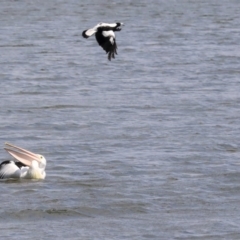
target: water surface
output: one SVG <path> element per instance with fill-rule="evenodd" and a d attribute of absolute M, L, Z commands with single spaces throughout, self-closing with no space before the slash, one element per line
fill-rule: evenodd
<path fill-rule="evenodd" d="M 239 239 L 240 233 L 239 227 L 240 217 L 239 205 L 240 199 L 239 185 L 240 131 L 239 123 L 240 115 L 239 80 L 240 76 L 239 27 L 240 4 L 238 0 L 182 1 L 95 1 L 58 0 L 50 1 L 3 1 L 0 7 L 0 71 L 0 143 L 8 141 L 43 155 L 47 158 L 47 176 L 44 181 L 24 180 L 1 180 L 0 235 L 2 239 L 53 239 Z M 125 23 L 123 30 L 117 33 L 118 55 L 110 62 L 93 37 L 86 40 L 81 37 L 82 31 L 101 22 L 109 22 L 120 21 Z M 0 155 L 1 160 L 11 159 L 2 148 Z"/>

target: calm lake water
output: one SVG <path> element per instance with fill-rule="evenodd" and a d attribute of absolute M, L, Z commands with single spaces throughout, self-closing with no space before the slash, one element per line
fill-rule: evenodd
<path fill-rule="evenodd" d="M 5 140 L 45 156 L 47 160 L 47 176 L 44 181 L 24 180 L 1 180 L 0 233 L 1 239 L 156 239 L 240 239 L 240 45 L 240 0 L 184 0 L 116 1 L 90 0 L 86 1 L 70 0 L 41 1 L 37 0 L 2 0 L 0 6 L 0 143 L 2 147 L 0 154 L 1 161 L 11 159 L 3 148 Z M 124 22 L 125 26 L 121 32 L 117 32 L 118 55 L 110 63 L 105 53 L 98 45 L 94 37 L 87 39 L 82 39 L 81 32 L 99 22 Z"/>

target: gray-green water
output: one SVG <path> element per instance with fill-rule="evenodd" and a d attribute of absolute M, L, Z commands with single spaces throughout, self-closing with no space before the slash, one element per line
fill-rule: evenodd
<path fill-rule="evenodd" d="M 80 1 L 74 0 L 32 1 L 28 0 L 16 1 L 2 0 L 0 7 L 0 145 L 8 141 L 45 156 L 47 160 L 47 178 L 43 181 L 21 181 L 5 180 L 0 182 L 1 199 L 0 212 L 0 239 L 196 239 L 240 239 L 240 126 L 240 53 L 239 48 L 240 2 L 236 0 L 180 1 L 169 0 L 131 1 Z M 117 33 L 118 55 L 112 62 L 108 62 L 106 55 L 93 38 L 82 39 L 82 31 L 101 22 L 109 22 L 120 21 L 125 23 L 123 30 Z M 2 161 L 10 158 L 2 148 L 0 155 Z"/>

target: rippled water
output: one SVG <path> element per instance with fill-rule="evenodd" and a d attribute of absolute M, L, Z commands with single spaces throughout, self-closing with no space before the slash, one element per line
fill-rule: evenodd
<path fill-rule="evenodd" d="M 7 141 L 44 155 L 47 160 L 47 178 L 43 181 L 1 180 L 0 235 L 2 239 L 211 239 L 239 239 L 240 207 L 240 164 L 240 124 L 240 53 L 239 48 L 240 2 L 236 0 L 180 1 L 153 0 L 149 1 L 80 1 L 74 0 L 32 1 L 28 0 L 18 1 L 3 0 L 0 7 L 0 94 L 0 138 L 2 146 Z M 105 53 L 98 45 L 93 37 L 87 40 L 82 38 L 81 32 L 101 21 L 106 22 L 120 21 L 125 23 L 123 30 L 117 33 L 118 53 L 117 58 L 109 62 Z M 10 158 L 2 148 L 0 156 L 3 161 Z"/>

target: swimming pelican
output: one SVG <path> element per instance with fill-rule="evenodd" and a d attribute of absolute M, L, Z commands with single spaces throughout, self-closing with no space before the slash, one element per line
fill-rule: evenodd
<path fill-rule="evenodd" d="M 121 26 L 125 25 L 124 24 L 119 22 L 115 23 L 110 23 L 112 24 L 106 23 L 100 23 L 96 25 L 96 26 L 90 29 L 88 29 L 82 32 L 82 35 L 84 38 L 88 38 L 94 34 L 98 43 L 108 54 L 108 60 L 111 61 L 111 58 L 115 58 L 115 54 L 117 54 L 117 46 L 115 38 L 115 31 L 121 31 Z"/>
<path fill-rule="evenodd" d="M 15 158 L 14 162 L 13 160 L 5 161 L 0 164 L 0 179 L 15 178 L 40 179 L 44 179 L 46 175 L 45 170 L 46 164 L 46 160 L 43 155 L 36 154 L 24 149 L 14 145 L 10 143 L 5 143 L 5 147 L 4 148 L 9 154 Z"/>

